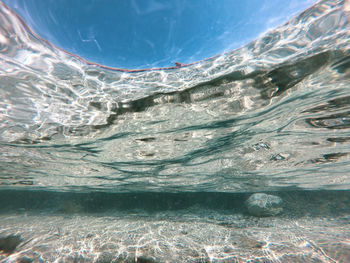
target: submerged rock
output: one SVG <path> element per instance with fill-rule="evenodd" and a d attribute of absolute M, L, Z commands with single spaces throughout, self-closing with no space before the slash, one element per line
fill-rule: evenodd
<path fill-rule="evenodd" d="M 262 193 L 255 193 L 248 198 L 246 202 L 246 206 L 250 215 L 261 217 L 268 216 L 274 216 L 280 214 L 283 210 L 283 201 L 280 197 L 272 195 L 270 195 Z"/>
<path fill-rule="evenodd" d="M 22 241 L 22 239 L 20 235 L 11 235 L 4 237 L 0 237 L 0 251 L 2 251 L 7 254 L 11 254 Z"/>

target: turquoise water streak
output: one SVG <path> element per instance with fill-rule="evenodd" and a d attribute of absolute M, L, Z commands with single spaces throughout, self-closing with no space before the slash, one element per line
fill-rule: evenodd
<path fill-rule="evenodd" d="M 14 13 L 1 5 L 0 13 L 0 188 L 4 208 L 9 203 L 14 204 L 1 213 L 0 234 L 5 235 L 20 233 L 27 242 L 21 255 L 30 255 L 40 262 L 35 251 L 40 251 L 42 261 L 51 262 L 58 258 L 71 262 L 82 262 L 83 255 L 87 258 L 85 262 L 183 262 L 189 258 L 199 260 L 187 262 L 220 262 L 228 257 L 230 262 L 245 262 L 257 256 L 251 251 L 259 249 L 261 259 L 268 253 L 269 259 L 253 262 L 276 262 L 290 253 L 305 253 L 297 259 L 289 258 L 282 262 L 336 262 L 336 256 L 329 256 L 325 247 L 320 248 L 309 240 L 336 240 L 335 251 L 348 247 L 348 192 L 350 188 L 350 5 L 349 1 L 324 0 L 316 4 L 288 22 L 241 48 L 221 56 L 193 65 L 176 69 L 129 73 L 104 69 L 93 65 L 88 65 L 34 37 Z M 280 219 L 258 221 L 240 214 L 242 210 L 237 208 L 238 215 L 228 215 L 226 210 L 233 207 L 223 205 L 223 215 L 212 211 L 221 201 L 202 209 L 201 205 L 209 205 L 204 196 L 194 197 L 189 193 L 207 193 L 207 200 L 224 200 L 215 195 L 244 193 L 236 200 L 245 200 L 245 193 L 267 191 L 297 191 L 283 196 L 293 208 L 286 208 L 286 215 Z M 139 212 L 143 205 L 134 205 L 130 214 L 123 211 L 98 217 L 69 217 L 65 214 L 90 213 L 91 206 L 87 202 L 99 194 L 117 194 L 115 198 L 101 198 L 102 202 L 90 201 L 95 208 L 118 199 L 118 195 L 129 194 L 125 200 L 145 200 L 141 193 L 160 193 L 147 200 L 150 207 L 163 198 L 171 200 L 158 209 L 156 214 Z M 134 261 L 97 260 L 105 250 L 132 253 Z M 39 200 L 59 200 L 64 192 L 74 195 L 74 202 L 45 204 Z M 198 201 L 198 207 L 193 203 L 183 209 L 181 198 L 169 198 L 169 193 Z M 306 207 L 320 210 L 309 214 L 303 205 L 310 200 L 324 200 Z M 182 210 L 177 214 L 163 212 L 165 205 Z M 116 245 L 104 250 L 95 242 L 106 242 Z M 154 261 L 147 261 L 142 257 L 152 250 Z M 26 211 L 34 207 L 44 212 L 33 215 Z M 47 250 L 37 244 L 35 240 L 46 240 Z M 337 223 L 325 220 L 333 215 L 339 216 Z M 302 216 L 297 213 L 296 203 L 303 207 Z M 70 237 L 56 243 L 49 238 Z M 143 240 L 151 247 L 141 251 Z M 238 242 L 244 246 L 230 250 Z M 57 217 L 50 209 L 65 215 Z M 18 253 L 8 262 L 15 262 Z M 325 207 L 330 201 L 337 205 Z M 293 251 L 288 249 L 289 243 L 293 244 Z M 303 194 L 307 190 L 311 191 L 310 196 Z M 319 261 L 312 261 L 313 254 Z M 253 243 L 263 239 L 265 243 Z M 193 251 L 187 248 L 193 244 Z"/>

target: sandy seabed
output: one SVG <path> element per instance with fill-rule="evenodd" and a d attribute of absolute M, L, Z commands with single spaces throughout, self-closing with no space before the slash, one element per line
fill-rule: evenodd
<path fill-rule="evenodd" d="M 47 207 L 38 209 L 19 208 L 18 201 L 16 207 L 2 211 L 0 215 L 0 237 L 15 236 L 20 237 L 20 242 L 12 252 L 0 254 L 0 262 L 350 262 L 350 228 L 349 193 L 345 191 L 336 192 L 318 193 L 280 193 L 286 205 L 283 214 L 275 217 L 256 217 L 248 215 L 243 209 L 215 209 L 199 203 L 180 209 L 151 209 L 135 206 L 131 209 L 109 209 L 96 212 L 86 211 L 83 203 L 65 201 L 63 206 L 57 209 Z"/>

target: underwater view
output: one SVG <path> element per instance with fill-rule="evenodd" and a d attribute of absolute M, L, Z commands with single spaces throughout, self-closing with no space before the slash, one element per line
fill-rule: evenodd
<path fill-rule="evenodd" d="M 141 263 L 160 262 L 350 262 L 350 0 L 321 0 L 281 25 L 238 48 L 204 60 L 162 68 L 118 69 L 91 62 L 56 47 L 36 34 L 17 13 L 0 1 L 0 262 L 137 262 Z"/>

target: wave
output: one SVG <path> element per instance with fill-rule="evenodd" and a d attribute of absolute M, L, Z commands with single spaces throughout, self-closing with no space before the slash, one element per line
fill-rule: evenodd
<path fill-rule="evenodd" d="M 18 16 L 2 4 L 0 12 L 1 32 L 1 70 L 2 104 L 0 108 L 2 113 L 0 133 L 3 140 L 13 140 L 49 137 L 57 127 L 65 127 L 70 130 L 83 126 L 106 126 L 119 114 L 126 111 L 136 111 L 171 97 L 191 96 L 193 92 L 206 86 L 206 93 L 216 93 L 213 89 L 221 83 L 249 80 L 256 83 L 263 80 L 265 86 L 274 86 L 278 94 L 299 82 L 312 71 L 331 61 L 340 60 L 348 51 L 348 23 L 347 2 L 339 1 L 321 1 L 287 23 L 244 47 L 198 64 L 170 70 L 155 70 L 131 73 L 110 70 L 94 65 L 88 64 L 58 49 L 36 37 Z M 27 135 L 23 139 L 23 126 L 29 127 Z M 6 134 L 10 130 L 14 131 L 10 137 Z M 313 68 L 313 63 L 318 63 Z M 309 63 L 312 69 L 308 69 Z"/>
<path fill-rule="evenodd" d="M 347 130 L 350 126 L 349 112 L 349 40 L 350 2 L 325 0 L 319 2 L 286 23 L 239 49 L 190 65 L 183 65 L 169 69 L 155 69 L 131 72 L 103 67 L 83 60 L 54 47 L 36 36 L 15 13 L 2 4 L 0 10 L 0 136 L 3 154 L 1 161 L 5 185 L 29 185 L 59 189 L 81 187 L 119 191 L 157 190 L 240 191 L 256 189 L 273 189 L 277 187 L 330 188 L 348 188 L 350 181 L 344 174 L 350 170 Z M 314 182 L 314 173 L 323 180 Z M 59 180 L 65 175 L 65 183 Z"/>

